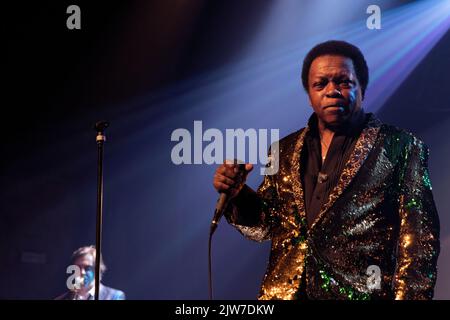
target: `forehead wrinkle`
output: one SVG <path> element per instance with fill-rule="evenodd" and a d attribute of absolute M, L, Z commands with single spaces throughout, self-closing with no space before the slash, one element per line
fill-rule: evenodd
<path fill-rule="evenodd" d="M 321 77 L 330 78 L 330 77 L 334 78 L 344 76 L 351 78 L 353 77 L 353 72 L 349 70 L 332 70 L 328 72 L 319 71 L 313 74 L 312 76 L 315 77 Z"/>

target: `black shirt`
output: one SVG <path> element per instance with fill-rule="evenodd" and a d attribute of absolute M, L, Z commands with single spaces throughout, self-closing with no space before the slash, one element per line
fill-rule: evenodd
<path fill-rule="evenodd" d="M 339 178 L 346 163 L 355 146 L 355 145 L 367 119 L 367 114 L 362 111 L 355 115 L 346 127 L 334 134 L 328 150 L 325 161 L 322 166 L 321 145 L 317 117 L 315 113 L 310 117 L 308 122 L 309 130 L 305 136 L 304 144 L 301 153 L 301 180 L 304 192 L 306 215 L 309 228 L 318 216 L 322 207 L 328 199 L 330 193 L 338 183 Z"/>

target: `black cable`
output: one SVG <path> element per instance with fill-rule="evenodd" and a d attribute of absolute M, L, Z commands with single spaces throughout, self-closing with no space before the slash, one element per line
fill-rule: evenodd
<path fill-rule="evenodd" d="M 211 249 L 212 241 L 213 231 L 212 227 L 209 234 L 208 251 L 208 266 L 209 284 L 209 300 L 212 300 L 213 298 L 213 293 L 212 274 L 212 268 Z"/>
<path fill-rule="evenodd" d="M 221 209 L 221 211 L 220 215 L 217 215 L 219 209 L 217 207 L 215 210 L 214 214 L 215 218 L 217 216 L 218 220 L 211 223 L 209 235 L 208 248 L 208 265 L 209 285 L 209 299 L 211 300 L 213 299 L 213 295 L 212 274 L 212 256 L 211 258 L 212 237 L 218 226 L 218 223 L 223 214 L 224 208 L 226 208 L 228 204 L 228 200 L 227 199 L 224 206 L 225 207 Z"/>

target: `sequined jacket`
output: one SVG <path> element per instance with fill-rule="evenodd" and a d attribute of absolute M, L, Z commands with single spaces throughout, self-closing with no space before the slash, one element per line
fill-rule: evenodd
<path fill-rule="evenodd" d="M 266 176 L 256 193 L 246 186 L 231 204 L 225 215 L 229 223 L 237 228 L 247 238 L 257 241 L 271 240 L 271 251 L 268 265 L 262 284 L 258 299 L 298 299 L 306 292 L 309 299 L 432 299 L 437 271 L 436 266 L 439 253 L 439 221 L 433 198 L 427 165 L 428 151 L 424 143 L 410 133 L 392 126 L 383 124 L 371 114 L 347 162 L 336 186 L 323 206 L 317 218 L 309 229 L 306 222 L 304 198 L 300 176 L 300 155 L 308 126 L 282 139 L 279 143 L 279 170 L 277 174 Z M 299 290 L 302 281 L 305 290 Z"/>

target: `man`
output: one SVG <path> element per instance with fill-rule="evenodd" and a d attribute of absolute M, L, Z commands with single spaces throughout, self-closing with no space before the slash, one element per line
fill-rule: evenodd
<path fill-rule="evenodd" d="M 80 271 L 80 277 L 74 279 L 79 288 L 69 288 L 71 290 L 56 298 L 56 300 L 94 300 L 95 294 L 95 267 L 96 251 L 95 246 L 85 246 L 78 249 L 72 254 L 71 263 L 74 265 L 79 267 Z M 125 300 L 125 295 L 122 291 L 107 287 L 100 283 L 99 300 Z M 101 256 L 100 263 L 100 281 L 106 269 L 106 267 Z"/>
<path fill-rule="evenodd" d="M 258 299 L 432 299 L 436 277 L 436 266 L 439 253 L 439 222 L 432 194 L 427 166 L 428 150 L 424 143 L 411 134 L 395 127 L 381 123 L 373 114 L 364 112 L 362 104 L 369 77 L 366 61 L 358 48 L 344 41 L 328 41 L 313 48 L 305 58 L 302 71 L 302 81 L 314 112 L 310 118 L 306 127 L 282 139 L 279 143 L 279 170 L 277 174 L 265 177 L 257 192 L 240 182 L 238 168 L 231 164 L 221 165 L 216 172 L 213 185 L 220 192 L 227 192 L 231 200 L 225 215 L 228 221 L 247 237 L 257 241 L 272 240 L 270 259 Z M 253 168 L 248 163 L 245 167 L 247 175 Z"/>

